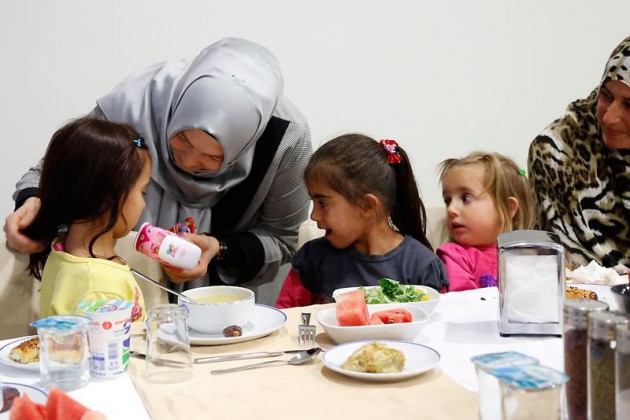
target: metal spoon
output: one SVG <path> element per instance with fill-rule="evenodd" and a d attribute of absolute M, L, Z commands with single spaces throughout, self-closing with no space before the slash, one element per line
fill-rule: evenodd
<path fill-rule="evenodd" d="M 321 348 L 314 348 L 302 351 L 301 351 L 288 360 L 277 360 L 269 361 L 232 368 L 216 370 L 211 371 L 211 375 L 216 375 L 241 371 L 262 367 L 287 364 L 292 365 L 299 365 L 307 363 L 320 353 Z"/>
<path fill-rule="evenodd" d="M 138 277 L 144 280 L 152 283 L 162 289 L 172 294 L 177 296 L 181 299 L 188 302 L 194 302 L 192 299 L 178 292 L 168 288 L 164 286 L 157 281 L 134 269 L 130 267 L 130 271 Z"/>

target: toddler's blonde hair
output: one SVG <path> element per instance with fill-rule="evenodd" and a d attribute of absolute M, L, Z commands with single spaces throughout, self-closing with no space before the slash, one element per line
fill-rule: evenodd
<path fill-rule="evenodd" d="M 453 170 L 467 165 L 480 164 L 485 168 L 485 174 L 484 187 L 486 192 L 490 194 L 498 211 L 500 223 L 500 232 L 524 229 L 529 229 L 531 225 L 533 212 L 532 207 L 532 195 L 529 183 L 525 174 L 514 161 L 498 153 L 477 151 L 459 159 L 453 158 L 445 160 L 439 164 L 440 183 L 443 183 L 444 177 Z M 519 205 L 517 211 L 512 218 L 508 202 L 509 196 L 517 199 Z"/>

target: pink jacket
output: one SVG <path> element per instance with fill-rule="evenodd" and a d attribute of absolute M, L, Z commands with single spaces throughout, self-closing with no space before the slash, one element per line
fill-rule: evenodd
<path fill-rule="evenodd" d="M 481 247 L 464 246 L 451 242 L 442 245 L 437 248 L 436 252 L 438 256 L 444 263 L 447 273 L 449 281 L 449 291 L 459 291 L 475 289 L 480 287 L 480 278 L 484 275 L 490 275 L 497 279 L 498 273 L 498 261 L 497 246 L 493 245 Z"/>

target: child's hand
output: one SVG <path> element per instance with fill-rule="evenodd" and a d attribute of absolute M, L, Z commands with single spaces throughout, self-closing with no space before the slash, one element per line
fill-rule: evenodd
<path fill-rule="evenodd" d="M 185 233 L 180 236 L 200 247 L 202 251 L 200 259 L 197 265 L 191 269 L 186 270 L 166 265 L 162 265 L 164 270 L 174 283 L 179 283 L 198 278 L 203 276 L 206 274 L 209 262 L 214 258 L 219 251 L 219 243 L 217 239 L 211 236 L 188 233 Z"/>

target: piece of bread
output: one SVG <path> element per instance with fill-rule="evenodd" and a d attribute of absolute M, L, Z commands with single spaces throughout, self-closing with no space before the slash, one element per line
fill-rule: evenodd
<path fill-rule="evenodd" d="M 39 361 L 39 357 L 40 341 L 38 337 L 34 337 L 34 338 L 24 341 L 12 349 L 9 354 L 9 359 L 15 362 L 25 364 Z"/>
<path fill-rule="evenodd" d="M 597 300 L 598 296 L 596 292 L 590 290 L 584 289 L 579 288 L 574 286 L 566 286 L 566 299 L 592 299 Z"/>

